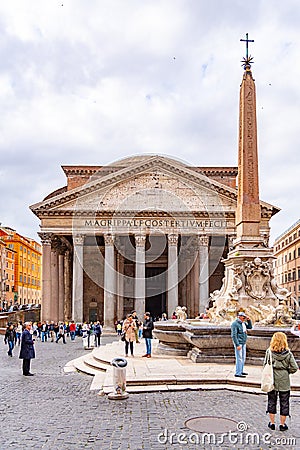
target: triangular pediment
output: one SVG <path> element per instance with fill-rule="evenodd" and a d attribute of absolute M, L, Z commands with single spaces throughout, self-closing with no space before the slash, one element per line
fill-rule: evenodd
<path fill-rule="evenodd" d="M 196 172 L 181 162 L 160 156 L 145 156 L 137 160 L 133 159 L 132 164 L 122 167 L 107 175 L 99 177 L 95 177 L 82 186 L 62 193 L 31 206 L 32 211 L 39 216 L 51 212 L 67 211 L 71 212 L 86 211 L 124 211 L 128 210 L 135 211 L 157 210 L 164 211 L 205 211 L 209 212 L 216 211 L 235 211 L 237 195 L 236 190 L 211 179 L 201 173 Z"/>

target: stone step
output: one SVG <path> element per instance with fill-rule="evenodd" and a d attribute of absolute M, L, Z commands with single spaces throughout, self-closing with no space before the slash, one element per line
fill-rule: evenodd
<path fill-rule="evenodd" d="M 85 359 L 85 354 L 83 357 L 77 358 L 74 360 L 73 361 L 74 366 L 78 371 L 92 376 L 96 375 L 99 371 L 94 369 L 86 364 L 85 365 L 84 357 Z"/>
<path fill-rule="evenodd" d="M 90 390 L 102 390 L 103 388 L 105 377 L 105 372 L 98 372 L 93 378 L 92 385 L 91 383 Z"/>
<path fill-rule="evenodd" d="M 93 369 L 97 370 L 98 371 L 105 372 L 109 366 L 107 364 L 100 361 L 96 359 L 95 358 L 92 353 L 91 354 L 84 356 L 83 361 L 84 359 L 85 364 Z"/>

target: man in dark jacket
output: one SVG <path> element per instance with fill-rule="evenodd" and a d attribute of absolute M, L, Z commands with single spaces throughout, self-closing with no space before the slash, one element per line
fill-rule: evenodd
<path fill-rule="evenodd" d="M 151 341 L 153 338 L 152 331 L 154 327 L 152 319 L 149 312 L 144 313 L 143 332 L 143 337 L 145 338 L 146 348 L 146 354 L 142 356 L 145 357 L 150 358 L 151 356 L 151 352 L 152 348 Z"/>
<path fill-rule="evenodd" d="M 5 344 L 8 344 L 8 355 L 12 357 L 13 356 L 12 351 L 13 350 L 16 338 L 16 335 L 14 327 L 11 323 L 7 328 L 4 339 Z"/>
<path fill-rule="evenodd" d="M 22 334 L 21 345 L 20 353 L 19 358 L 24 360 L 23 361 L 23 375 L 26 376 L 32 376 L 35 374 L 30 373 L 30 363 L 31 359 L 35 358 L 34 342 L 32 338 L 32 334 L 30 332 L 32 326 L 31 322 L 26 322 L 25 324 L 25 328 Z"/>
<path fill-rule="evenodd" d="M 235 350 L 236 366 L 236 370 L 235 377 L 246 377 L 247 373 L 243 371 L 246 357 L 246 349 L 247 333 L 247 329 L 252 329 L 252 323 L 250 319 L 246 315 L 243 311 L 240 311 L 236 320 L 232 323 L 231 328 L 231 335 L 233 342 Z"/>

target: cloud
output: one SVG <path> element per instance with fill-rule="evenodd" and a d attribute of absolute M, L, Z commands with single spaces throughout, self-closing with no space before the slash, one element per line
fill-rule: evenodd
<path fill-rule="evenodd" d="M 272 236 L 279 234 L 299 218 L 295 192 L 299 191 L 298 129 L 300 100 L 298 85 L 300 66 L 298 54 L 300 11 L 296 0 L 278 1 L 259 0 L 255 2 L 212 0 L 208 2 L 169 0 L 131 0 L 73 1 L 37 0 L 11 1 L 0 4 L 0 110 L 1 192 L 5 194 L 5 202 L 1 202 L 0 222 L 17 228 L 19 232 L 36 237 L 37 221 L 27 207 L 65 183 L 60 164 L 105 164 L 129 155 L 148 152 L 172 155 L 196 165 L 235 165 L 237 161 L 238 111 L 239 90 L 242 74 L 240 63 L 246 47 L 238 41 L 248 33 L 256 42 L 250 45 L 250 53 L 256 56 L 252 71 L 256 80 L 261 198 L 282 208 L 282 212 L 272 219 Z"/>

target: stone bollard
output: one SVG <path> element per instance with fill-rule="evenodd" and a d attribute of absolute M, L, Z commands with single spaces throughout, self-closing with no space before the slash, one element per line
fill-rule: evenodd
<path fill-rule="evenodd" d="M 126 391 L 126 373 L 127 359 L 120 357 L 118 357 L 113 359 L 111 363 L 113 367 L 113 378 L 114 392 L 108 394 L 108 398 L 114 400 L 120 400 L 125 399 L 129 397 L 129 395 Z"/>

